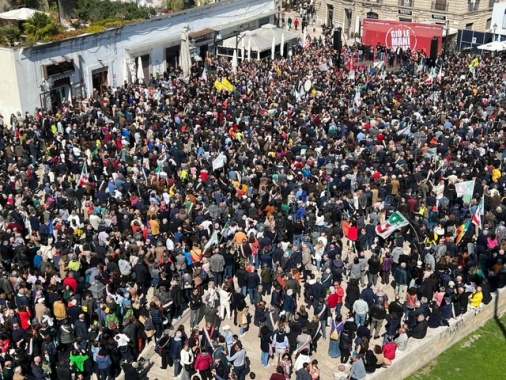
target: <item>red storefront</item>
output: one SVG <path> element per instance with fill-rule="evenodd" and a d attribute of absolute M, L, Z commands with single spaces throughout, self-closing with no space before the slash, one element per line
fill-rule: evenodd
<path fill-rule="evenodd" d="M 362 42 L 367 45 L 375 46 L 379 43 L 395 50 L 400 46 L 405 51 L 408 47 L 413 51 L 423 49 L 428 55 L 430 51 L 431 42 L 434 37 L 438 37 L 438 51 L 441 52 L 442 44 L 443 26 L 435 24 L 415 23 L 390 20 L 368 19 L 363 20 Z"/>

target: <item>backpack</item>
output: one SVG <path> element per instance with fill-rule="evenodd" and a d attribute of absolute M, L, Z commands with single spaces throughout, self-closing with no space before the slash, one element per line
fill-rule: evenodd
<path fill-rule="evenodd" d="M 154 327 L 153 321 L 151 317 L 147 318 L 146 318 L 144 322 L 144 328 L 146 331 L 155 330 L 155 325 Z"/>
<path fill-rule="evenodd" d="M 201 279 L 203 282 L 207 280 L 208 279 L 208 275 L 206 271 L 205 270 L 201 270 L 200 275 L 199 275 Z"/>
<path fill-rule="evenodd" d="M 277 332 L 279 333 L 276 333 L 276 342 L 279 343 L 283 343 L 285 340 L 285 335 L 286 337 L 285 333 L 281 332 Z"/>

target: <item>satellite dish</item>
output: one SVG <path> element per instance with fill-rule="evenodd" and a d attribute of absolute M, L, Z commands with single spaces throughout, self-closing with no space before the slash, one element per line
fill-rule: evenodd
<path fill-rule="evenodd" d="M 308 79 L 304 84 L 304 88 L 306 92 L 309 92 L 312 86 L 312 84 L 311 80 Z"/>

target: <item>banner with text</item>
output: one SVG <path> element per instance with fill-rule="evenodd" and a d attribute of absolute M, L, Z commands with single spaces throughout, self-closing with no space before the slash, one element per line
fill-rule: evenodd
<path fill-rule="evenodd" d="M 379 43 L 395 51 L 399 47 L 405 51 L 408 47 L 413 51 L 423 49 L 428 56 L 430 53 L 431 42 L 434 37 L 439 38 L 438 47 L 438 52 L 441 52 L 442 44 L 443 26 L 435 24 L 415 23 L 390 20 L 368 19 L 364 19 L 363 24 L 362 43 L 375 47 Z"/>

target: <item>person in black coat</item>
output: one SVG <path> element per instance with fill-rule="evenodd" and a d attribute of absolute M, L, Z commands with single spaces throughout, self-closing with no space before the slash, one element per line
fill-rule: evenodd
<path fill-rule="evenodd" d="M 341 363 L 344 364 L 348 362 L 350 358 L 357 327 L 353 319 L 348 319 L 345 323 L 342 331 L 339 338 L 339 348 L 341 352 Z"/>
<path fill-rule="evenodd" d="M 419 339 L 423 339 L 426 335 L 428 327 L 428 323 L 422 313 L 418 317 L 416 325 L 412 328 L 407 328 L 407 334 L 409 338 Z"/>
<path fill-rule="evenodd" d="M 81 336 L 84 340 L 88 340 L 89 336 L 88 328 L 85 319 L 85 315 L 84 313 L 80 313 L 78 319 L 74 322 L 76 336 Z"/>
<path fill-rule="evenodd" d="M 146 292 L 149 287 L 150 276 L 148 270 L 145 265 L 141 256 L 140 255 L 137 263 L 133 268 L 133 273 L 135 273 L 135 281 L 138 287 L 138 291 L 137 293 L 139 297 L 142 297 Z"/>
<path fill-rule="evenodd" d="M 351 310 L 354 303 L 354 302 L 360 298 L 360 290 L 358 284 L 358 280 L 356 279 L 350 279 L 350 280 L 346 289 L 346 291 L 345 306 L 350 310 Z"/>
<path fill-rule="evenodd" d="M 168 366 L 172 367 L 173 365 L 173 358 L 171 354 L 171 338 L 167 331 L 165 331 L 162 336 L 158 343 L 159 351 L 160 349 L 160 354 L 162 361 L 161 369 L 166 369 L 168 364 Z"/>
<path fill-rule="evenodd" d="M 455 292 L 452 296 L 452 302 L 454 306 L 454 309 L 455 317 L 457 317 L 467 312 L 468 303 L 469 299 L 468 298 L 468 294 L 465 293 L 464 288 L 465 287 L 458 287 Z"/>

